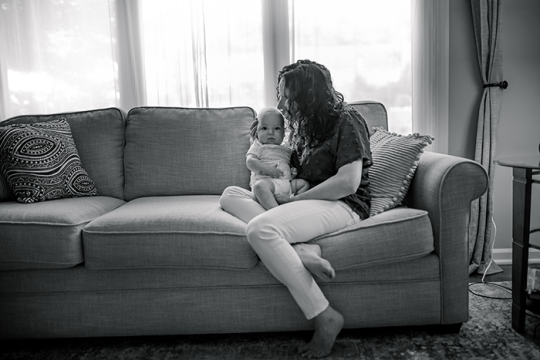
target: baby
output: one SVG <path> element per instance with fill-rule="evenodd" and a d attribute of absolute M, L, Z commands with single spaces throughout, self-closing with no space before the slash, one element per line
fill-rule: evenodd
<path fill-rule="evenodd" d="M 248 151 L 246 157 L 246 166 L 251 172 L 251 180 L 250 185 L 254 194 L 262 206 L 267 210 L 275 207 L 279 205 L 274 196 L 276 194 L 298 194 L 307 191 L 310 186 L 308 182 L 302 179 L 293 179 L 297 174 L 297 170 L 289 166 L 292 150 L 281 144 L 285 135 L 284 124 L 284 117 L 278 109 L 274 108 L 265 108 L 260 111 L 258 118 L 258 122 L 253 144 Z"/>

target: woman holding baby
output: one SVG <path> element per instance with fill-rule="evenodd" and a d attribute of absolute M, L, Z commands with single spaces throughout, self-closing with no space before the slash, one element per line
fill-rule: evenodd
<path fill-rule="evenodd" d="M 322 65 L 308 60 L 300 60 L 279 71 L 277 92 L 278 100 L 277 107 L 287 120 L 290 131 L 289 141 L 293 150 L 293 159 L 298 158 L 297 178 L 309 182 L 309 190 L 295 194 L 277 193 L 274 198 L 279 205 L 268 210 L 261 206 L 252 192 L 238 187 L 230 187 L 225 190 L 220 201 L 222 208 L 247 223 L 246 233 L 248 241 L 272 274 L 287 287 L 306 317 L 314 320 L 315 332 L 311 342 L 299 350 L 307 357 L 323 357 L 329 354 L 337 336 L 343 327 L 345 320 L 339 312 L 332 308 L 314 279 L 314 275 L 326 281 L 334 279 L 335 273 L 330 263 L 322 257 L 319 245 L 305 243 L 315 238 L 338 230 L 369 216 L 370 203 L 368 169 L 371 164 L 371 155 L 367 125 L 360 114 L 345 103 L 342 95 L 334 89 L 329 70 Z"/>

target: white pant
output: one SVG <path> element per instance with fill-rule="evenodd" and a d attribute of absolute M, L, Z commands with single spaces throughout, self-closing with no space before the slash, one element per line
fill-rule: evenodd
<path fill-rule="evenodd" d="M 221 208 L 247 223 L 246 233 L 248 241 L 265 265 L 274 276 L 287 287 L 307 319 L 311 319 L 323 312 L 329 304 L 310 272 L 305 268 L 291 244 L 309 241 L 319 236 L 339 230 L 359 220 L 359 216 L 347 205 L 341 201 L 311 200 L 298 201 L 282 205 L 267 211 L 259 204 L 252 193 L 242 188 L 233 186 L 226 188 L 220 200 Z"/>

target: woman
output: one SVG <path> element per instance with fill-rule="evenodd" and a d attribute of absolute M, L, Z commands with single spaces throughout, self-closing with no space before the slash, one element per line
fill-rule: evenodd
<path fill-rule="evenodd" d="M 314 319 L 315 333 L 310 343 L 298 350 L 308 357 L 323 357 L 329 354 L 337 336 L 344 324 L 344 317 L 332 308 L 315 281 L 313 275 L 325 280 L 333 280 L 335 273 L 330 263 L 321 256 L 321 248 L 317 245 L 304 243 L 319 236 L 336 231 L 369 216 L 370 198 L 368 190 L 368 167 L 372 164 L 367 125 L 359 113 L 344 103 L 342 95 L 333 88 L 330 73 L 323 65 L 307 60 L 301 60 L 283 68 L 278 75 L 278 108 L 289 121 L 290 140 L 299 163 L 297 178 L 306 179 L 311 185 L 311 189 L 299 195 L 277 195 L 276 200 L 281 205 L 267 211 L 259 204 L 251 192 L 238 187 L 230 187 L 225 190 L 220 200 L 222 208 L 247 223 L 246 233 L 248 241 L 272 274 L 287 287 L 307 319 Z"/>

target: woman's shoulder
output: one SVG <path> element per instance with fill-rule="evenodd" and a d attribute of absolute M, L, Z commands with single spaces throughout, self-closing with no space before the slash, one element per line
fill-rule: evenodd
<path fill-rule="evenodd" d="M 340 131 L 353 127 L 362 130 L 362 131 L 367 130 L 367 125 L 365 120 L 361 114 L 353 107 L 347 104 L 344 104 L 341 110 L 341 115 L 338 119 L 337 126 Z"/>
<path fill-rule="evenodd" d="M 355 120 L 358 122 L 365 123 L 365 121 L 360 113 L 352 106 L 346 103 L 344 103 L 341 109 L 341 115 L 339 119 L 340 123 L 342 121 L 349 121 Z"/>

